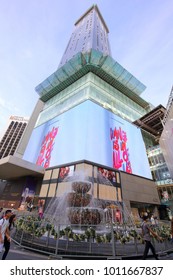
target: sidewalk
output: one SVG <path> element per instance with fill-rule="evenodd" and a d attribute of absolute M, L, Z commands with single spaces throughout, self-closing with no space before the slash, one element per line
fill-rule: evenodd
<path fill-rule="evenodd" d="M 44 254 L 30 250 L 20 247 L 14 243 L 12 241 L 11 246 L 8 256 L 7 254 L 7 256 L 6 260 L 56 260 L 60 259 L 69 260 L 78 260 L 83 259 L 87 260 L 94 259 L 104 259 L 103 257 L 99 257 L 99 256 L 94 258 L 94 256 L 74 255 L 58 255 L 57 258 L 54 256 Z M 115 257 L 105 257 L 105 259 L 110 260 L 118 260 L 116 259 L 123 260 L 140 260 L 142 259 L 142 255 L 134 255 L 130 257 L 125 257 L 119 258 Z M 160 254 L 159 259 L 162 260 L 173 260 L 173 252 L 168 253 L 170 254 L 162 253 Z M 154 259 L 150 254 L 147 259 L 150 260 L 154 260 Z M 2 252 L 0 255 L 0 261 L 2 257 Z"/>
<path fill-rule="evenodd" d="M 11 243 L 11 247 L 6 259 L 7 260 L 48 260 L 50 256 L 42 254 L 29 250 L 24 249 L 20 247 L 12 242 Z M 1 260 L 3 253 L 4 252 L 0 253 L 0 260 Z"/>

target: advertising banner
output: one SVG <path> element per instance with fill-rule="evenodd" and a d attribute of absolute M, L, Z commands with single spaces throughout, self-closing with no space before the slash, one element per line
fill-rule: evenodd
<path fill-rule="evenodd" d="M 46 168 L 53 166 L 64 164 L 81 160 L 87 160 L 113 168 L 145 177 L 151 178 L 151 174 L 145 148 L 140 129 L 130 123 L 98 105 L 90 101 L 86 101 L 64 113 L 48 121 L 44 124 L 35 128 L 33 132 L 24 155 L 24 159 L 42 166 Z"/>
<path fill-rule="evenodd" d="M 31 177 L 27 177 L 26 181 L 22 194 L 21 199 L 21 203 L 19 207 L 20 210 L 27 210 L 33 203 L 33 201 L 36 189 L 36 181 Z"/>

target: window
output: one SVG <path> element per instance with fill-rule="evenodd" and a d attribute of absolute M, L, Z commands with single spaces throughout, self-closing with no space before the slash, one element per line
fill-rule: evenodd
<path fill-rule="evenodd" d="M 59 174 L 59 168 L 55 169 L 53 169 L 51 178 L 53 179 L 57 179 Z"/>
<path fill-rule="evenodd" d="M 46 170 L 43 180 L 47 180 L 50 179 L 52 171 L 53 170 Z"/>
<path fill-rule="evenodd" d="M 47 197 L 47 195 L 49 184 L 43 184 L 40 191 L 39 197 Z"/>
<path fill-rule="evenodd" d="M 58 184 L 55 183 L 51 183 L 53 184 L 50 184 L 48 193 L 48 197 L 54 197 L 55 195 L 56 189 L 56 185 Z"/>

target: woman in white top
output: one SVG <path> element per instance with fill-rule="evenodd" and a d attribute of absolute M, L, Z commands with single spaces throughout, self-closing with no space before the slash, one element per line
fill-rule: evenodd
<path fill-rule="evenodd" d="M 10 247 L 11 239 L 7 237 L 7 234 L 5 234 L 4 241 L 4 248 L 5 250 L 2 257 L 2 260 L 5 260 L 7 256 L 10 249 Z M 8 225 L 9 232 L 13 229 L 15 220 L 16 220 L 16 215 L 14 214 L 12 214 L 9 219 L 9 227 Z"/>
<path fill-rule="evenodd" d="M 1 253 L 3 248 L 4 242 L 4 238 L 6 234 L 7 239 L 10 240 L 9 227 L 8 229 L 9 225 L 9 219 L 12 214 L 12 211 L 10 210 L 6 210 L 5 215 L 0 221 L 0 251 Z"/>

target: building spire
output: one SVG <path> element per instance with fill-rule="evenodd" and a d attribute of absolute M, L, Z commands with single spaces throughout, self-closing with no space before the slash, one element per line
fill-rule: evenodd
<path fill-rule="evenodd" d="M 92 48 L 101 52 L 105 55 L 111 55 L 110 47 L 108 37 L 109 30 L 97 6 L 98 5 L 94 5 L 90 8 L 76 21 L 74 30 L 72 34 L 68 44 L 65 51 L 58 68 L 59 68 L 69 61 L 74 55 L 80 52 L 84 53 L 89 52 Z"/>

